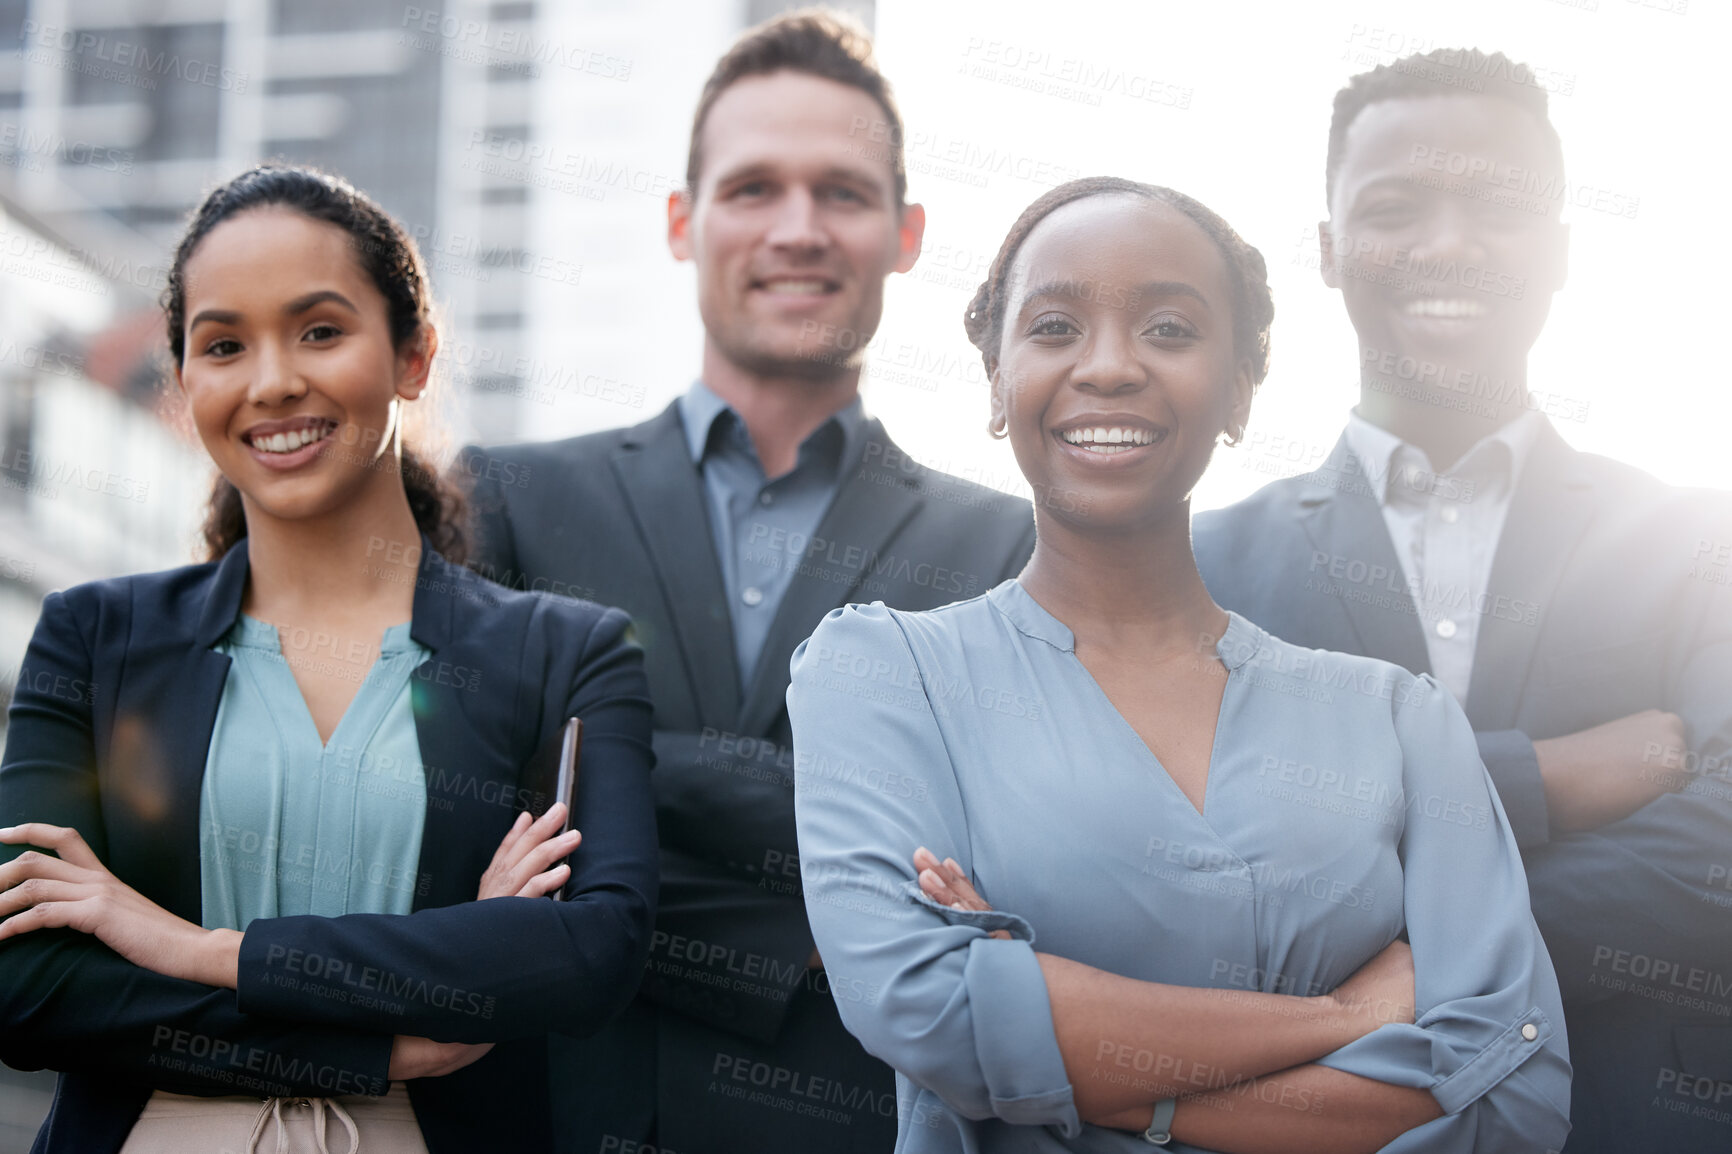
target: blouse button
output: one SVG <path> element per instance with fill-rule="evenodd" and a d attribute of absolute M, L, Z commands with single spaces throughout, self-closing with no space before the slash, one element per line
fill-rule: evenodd
<path fill-rule="evenodd" d="M 1536 1026 L 1532 1023 L 1528 1023 L 1523 1026 L 1521 1030 L 1521 1034 L 1524 1040 L 1531 1042 L 1536 1040 L 1539 1032 Z"/>

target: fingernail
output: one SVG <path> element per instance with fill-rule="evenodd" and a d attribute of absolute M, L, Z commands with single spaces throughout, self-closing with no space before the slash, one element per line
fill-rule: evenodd
<path fill-rule="evenodd" d="M 15 827 L 6 827 L 0 830 L 0 838 L 11 837 L 15 832 Z"/>

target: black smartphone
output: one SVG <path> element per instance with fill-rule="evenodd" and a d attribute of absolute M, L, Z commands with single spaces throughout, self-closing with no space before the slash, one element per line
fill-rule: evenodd
<path fill-rule="evenodd" d="M 560 756 L 554 792 L 554 800 L 565 805 L 565 815 L 561 833 L 571 830 L 573 822 L 574 795 L 582 740 L 583 724 L 581 718 L 573 717 L 568 719 L 563 728 Z M 564 901 L 564 886 L 550 895 L 556 901 Z"/>

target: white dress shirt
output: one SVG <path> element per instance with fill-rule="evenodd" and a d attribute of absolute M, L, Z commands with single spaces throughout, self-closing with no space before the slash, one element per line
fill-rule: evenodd
<path fill-rule="evenodd" d="M 1515 487 L 1544 418 L 1530 410 L 1478 442 L 1446 473 L 1435 472 L 1425 452 L 1352 412 L 1344 433 L 1379 503 L 1421 623 L 1433 675 L 1463 703 L 1467 698 L 1480 619 L 1489 602 L 1488 587 L 1493 560 Z"/>

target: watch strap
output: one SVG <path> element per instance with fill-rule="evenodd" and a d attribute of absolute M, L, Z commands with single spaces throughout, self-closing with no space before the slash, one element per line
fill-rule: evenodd
<path fill-rule="evenodd" d="M 1170 1098 L 1155 1102 L 1152 1122 L 1143 1136 L 1146 1141 L 1153 1145 L 1165 1147 L 1172 1141 L 1171 1125 L 1176 1109 L 1176 1099 Z"/>

